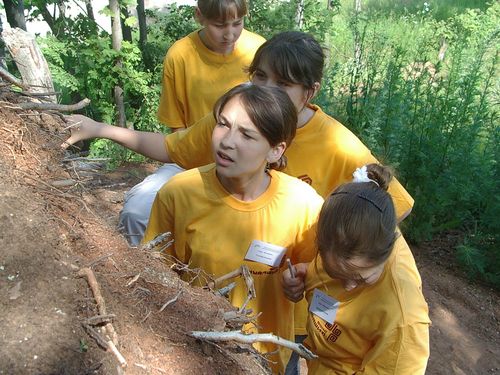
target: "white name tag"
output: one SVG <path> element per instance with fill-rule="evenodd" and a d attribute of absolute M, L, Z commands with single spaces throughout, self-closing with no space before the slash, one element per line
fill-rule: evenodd
<path fill-rule="evenodd" d="M 335 320 L 336 314 L 340 304 L 337 300 L 329 296 L 318 289 L 315 288 L 312 301 L 308 310 L 328 323 L 333 324 Z"/>
<path fill-rule="evenodd" d="M 245 260 L 253 261 L 261 263 L 268 265 L 272 267 L 278 267 L 280 264 L 283 257 L 286 252 L 286 248 L 257 240 L 253 240 L 249 247 L 249 248 L 245 257 Z"/>

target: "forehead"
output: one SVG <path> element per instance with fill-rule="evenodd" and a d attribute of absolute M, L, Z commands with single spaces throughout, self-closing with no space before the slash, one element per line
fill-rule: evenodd
<path fill-rule="evenodd" d="M 206 15 L 208 16 L 210 21 L 220 23 L 229 23 L 241 20 L 244 16 L 238 14 L 238 10 L 235 4 L 234 3 L 224 8 L 220 8 L 218 12 L 214 14 L 210 15 Z"/>
<path fill-rule="evenodd" d="M 331 252 L 326 253 L 321 251 L 321 257 L 323 261 L 324 267 L 330 270 L 335 273 L 340 274 L 347 276 L 354 275 L 359 275 L 371 270 L 377 266 L 371 262 L 363 258 L 359 257 L 354 257 L 350 259 L 341 259 L 337 257 Z"/>

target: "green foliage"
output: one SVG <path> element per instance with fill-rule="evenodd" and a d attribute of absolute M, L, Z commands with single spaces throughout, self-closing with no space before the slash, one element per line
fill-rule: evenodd
<path fill-rule="evenodd" d="M 165 54 L 169 47 L 177 40 L 183 37 L 199 27 L 193 17 L 194 13 L 194 7 L 185 5 L 177 6 L 174 3 L 166 6 L 165 13 L 161 13 L 155 10 L 146 10 L 147 17 L 150 21 L 147 28 L 148 40 L 143 49 L 144 55 L 144 63 L 147 68 L 151 70 L 155 69 L 162 64 Z"/>
<path fill-rule="evenodd" d="M 347 23 L 336 23 L 330 48 L 337 52 L 328 66 L 323 84 L 325 88 L 316 100 L 326 111 L 333 114 L 360 136 L 381 161 L 392 163 L 399 172 L 399 179 L 411 193 L 416 202 L 411 216 L 403 223 L 408 237 L 415 241 L 429 239 L 437 233 L 457 228 L 468 232 L 467 243 L 457 249 L 457 257 L 474 274 L 500 287 L 497 271 L 500 266 L 498 243 L 500 203 L 496 193 L 500 190 L 498 168 L 499 145 L 498 108 L 498 72 L 500 4 L 494 3 L 486 11 L 468 10 L 445 21 L 437 21 L 430 15 L 379 16 L 375 19 L 353 15 Z"/>
<path fill-rule="evenodd" d="M 338 14 L 339 6 L 339 2 L 336 0 L 331 1 L 331 6 L 329 10 L 325 1 L 319 2 L 316 0 L 304 0 L 303 18 L 304 22 L 300 28 L 296 22 L 297 7 L 299 0 L 288 1 L 276 0 L 254 0 L 250 3 L 249 18 L 246 23 L 247 28 L 263 36 L 267 39 L 279 32 L 295 29 L 311 33 L 317 37 L 321 41 L 325 40 L 327 34 L 332 24 L 334 15 Z"/>

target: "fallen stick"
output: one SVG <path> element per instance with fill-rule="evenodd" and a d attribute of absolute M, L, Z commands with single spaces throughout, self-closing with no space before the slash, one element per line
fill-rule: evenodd
<path fill-rule="evenodd" d="M 22 109 L 27 110 L 32 110 L 30 109 L 39 110 L 53 110 L 69 112 L 76 111 L 81 109 L 90 104 L 90 100 L 86 98 L 76 104 L 66 105 L 54 103 L 38 103 L 30 102 L 20 103 L 16 103 L 16 106 Z"/>
<path fill-rule="evenodd" d="M 86 277 L 89 285 L 92 291 L 98 307 L 99 315 L 107 315 L 107 313 L 104 299 L 101 294 L 99 285 L 92 270 L 86 267 L 79 270 L 77 274 L 80 277 Z M 113 343 L 118 343 L 118 337 L 111 323 L 106 323 L 104 327 L 108 333 Z"/>
<path fill-rule="evenodd" d="M 23 89 L 23 90 L 27 90 L 29 89 L 29 85 L 28 85 L 23 82 L 6 70 L 4 68 L 0 67 L 0 77 L 14 85 L 19 87 Z"/>
<path fill-rule="evenodd" d="M 160 308 L 159 312 L 162 312 L 166 307 L 175 302 L 176 302 L 182 293 L 184 291 L 180 290 L 176 295 L 176 296 L 168 301 Z"/>
<path fill-rule="evenodd" d="M 240 343 L 251 344 L 258 342 L 267 342 L 288 348 L 296 352 L 301 356 L 308 360 L 317 358 L 317 355 L 312 352 L 303 345 L 295 343 L 272 334 L 245 334 L 240 331 L 218 332 L 192 331 L 190 335 L 194 338 L 211 341 L 235 341 Z"/>
<path fill-rule="evenodd" d="M 141 250 L 146 251 L 148 251 L 154 248 L 158 245 L 166 241 L 167 240 L 169 240 L 172 235 L 171 232 L 166 232 L 161 234 L 160 234 L 150 241 L 145 244 L 141 246 Z M 173 239 L 167 243 L 167 248 L 172 242 L 173 244 Z"/>

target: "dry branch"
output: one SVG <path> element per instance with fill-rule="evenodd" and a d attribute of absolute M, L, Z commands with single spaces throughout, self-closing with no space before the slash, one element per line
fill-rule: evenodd
<path fill-rule="evenodd" d="M 272 334 L 245 334 L 240 331 L 217 332 L 192 331 L 190 336 L 200 339 L 210 341 L 235 341 L 240 343 L 251 344 L 258 342 L 267 342 L 288 348 L 296 352 L 301 356 L 309 360 L 317 358 L 315 354 L 301 344 L 295 343 Z"/>
<path fill-rule="evenodd" d="M 182 294 L 183 290 L 179 290 L 179 291 L 174 298 L 173 298 L 168 301 L 160 308 L 159 312 L 161 312 L 167 307 L 171 304 L 176 302 L 180 296 Z"/>
<path fill-rule="evenodd" d="M 66 112 L 70 112 L 79 110 L 85 107 L 90 104 L 90 99 L 86 98 L 75 104 L 66 105 L 54 103 L 39 103 L 31 102 L 17 103 L 16 106 L 24 110 L 54 110 Z"/>
<path fill-rule="evenodd" d="M 100 315 L 107 315 L 107 313 L 104 299 L 101 294 L 99 285 L 92 270 L 86 267 L 79 270 L 77 275 L 80 277 L 86 277 L 89 285 L 92 291 L 97 304 L 98 310 Z M 105 328 L 109 335 L 111 339 L 114 343 L 118 343 L 117 335 L 111 323 L 106 323 Z"/>
<path fill-rule="evenodd" d="M 171 232 L 166 232 L 161 234 L 160 234 L 150 241 L 143 245 L 142 244 L 141 250 L 147 251 L 151 250 L 156 247 L 160 244 L 168 240 L 170 240 L 167 244 L 167 247 L 171 245 L 172 242 L 173 244 L 173 240 L 171 240 L 170 241 L 171 234 L 172 236 Z"/>
<path fill-rule="evenodd" d="M 24 83 L 16 77 L 6 70 L 4 68 L 0 67 L 0 77 L 4 79 L 6 81 L 25 90 L 26 90 L 30 87 Z"/>
<path fill-rule="evenodd" d="M 102 346 L 114 354 L 122 367 L 127 367 L 127 362 L 123 356 L 116 347 L 118 340 L 117 335 L 110 321 L 114 318 L 114 315 L 107 315 L 105 303 L 101 293 L 99 285 L 92 270 L 89 268 L 83 268 L 78 271 L 77 275 L 80 277 L 86 277 L 88 283 L 92 291 L 98 307 L 99 316 L 88 319 L 83 325 L 91 337 L 92 337 Z M 108 335 L 111 339 L 107 340 L 103 338 L 98 332 L 91 327 L 91 325 L 94 320 L 96 321 L 105 322 L 104 328 Z"/>

